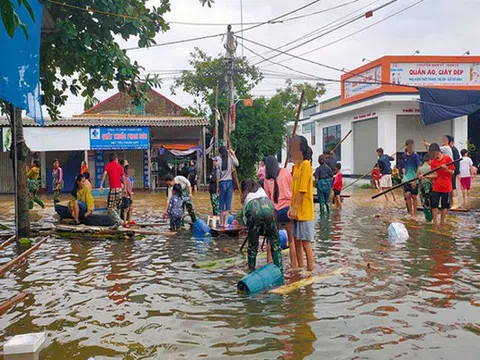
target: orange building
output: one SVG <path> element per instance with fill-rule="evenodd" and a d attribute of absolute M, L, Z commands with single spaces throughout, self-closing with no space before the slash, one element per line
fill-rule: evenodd
<path fill-rule="evenodd" d="M 381 146 L 387 154 L 403 153 L 402 146 L 407 138 L 415 139 L 417 152 L 425 152 L 422 130 L 428 142 L 439 142 L 444 134 L 455 136 L 457 149 L 465 147 L 469 136 L 480 141 L 480 133 L 468 125 L 468 115 L 424 127 L 420 117 L 418 87 L 434 87 L 450 89 L 480 90 L 480 57 L 472 56 L 385 56 L 344 74 L 341 78 L 341 97 L 323 102 L 318 105 L 315 112 L 306 113 L 298 128 L 298 134 L 306 137 L 314 152 L 313 160 L 325 150 L 329 150 L 352 129 L 352 134 L 335 153 L 342 164 L 343 174 L 360 175 L 369 172 L 376 160 L 376 149 Z"/>

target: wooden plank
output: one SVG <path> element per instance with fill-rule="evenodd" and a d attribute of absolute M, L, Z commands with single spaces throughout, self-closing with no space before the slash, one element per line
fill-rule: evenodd
<path fill-rule="evenodd" d="M 296 281 L 290 284 L 287 284 L 271 290 L 269 292 L 274 294 L 281 295 L 286 295 L 296 290 L 310 285 L 317 282 L 333 277 L 337 275 L 344 271 L 344 268 L 341 268 L 327 274 L 310 276 L 310 277 Z"/>
<path fill-rule="evenodd" d="M 194 268 L 214 270 L 212 269 L 225 269 L 240 265 L 245 264 L 247 260 L 246 256 L 238 256 L 229 258 L 205 261 L 195 263 L 191 266 Z M 267 256 L 266 250 L 265 252 L 259 252 L 256 259 L 265 259 Z M 282 255 L 289 255 L 289 249 L 282 250 Z"/>
<path fill-rule="evenodd" d="M 11 237 L 0 244 L 0 250 L 1 250 L 14 243 L 15 243 L 15 236 L 11 236 Z"/>
<path fill-rule="evenodd" d="M 25 292 L 22 292 L 10 299 L 1 304 L 0 305 L 0 314 L 2 314 L 12 307 L 18 303 L 23 301 L 29 294 Z"/>
<path fill-rule="evenodd" d="M 41 240 L 37 242 L 31 247 L 15 258 L 0 267 L 0 276 L 2 276 L 7 272 L 11 269 L 10 268 L 17 264 L 21 261 L 26 258 L 32 253 L 38 249 L 42 244 L 48 240 L 48 237 L 46 237 Z"/>

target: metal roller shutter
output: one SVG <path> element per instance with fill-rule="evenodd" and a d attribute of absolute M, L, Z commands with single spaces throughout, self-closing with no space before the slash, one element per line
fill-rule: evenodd
<path fill-rule="evenodd" d="M 353 122 L 354 161 L 354 174 L 358 175 L 367 173 L 371 170 L 376 160 L 376 150 L 378 147 L 378 118 L 368 120 Z"/>

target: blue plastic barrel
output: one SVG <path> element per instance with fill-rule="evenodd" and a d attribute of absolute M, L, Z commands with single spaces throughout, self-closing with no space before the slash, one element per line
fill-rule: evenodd
<path fill-rule="evenodd" d="M 202 238 L 206 236 L 209 236 L 211 231 L 210 227 L 201 219 L 197 219 L 193 225 L 193 229 L 194 237 L 198 238 Z"/>
<path fill-rule="evenodd" d="M 103 194 L 100 193 L 100 189 L 98 188 L 96 189 L 92 189 L 91 192 L 92 196 L 95 197 L 100 197 L 107 196 L 109 192 L 110 189 L 108 188 L 104 188 L 103 190 Z"/>
<path fill-rule="evenodd" d="M 232 224 L 235 219 L 234 215 L 230 214 L 228 220 L 228 225 L 232 225 Z"/>
<path fill-rule="evenodd" d="M 279 235 L 281 247 L 282 249 L 286 249 L 289 247 L 288 240 L 288 235 L 286 230 L 283 229 L 279 231 Z"/>
<path fill-rule="evenodd" d="M 253 272 L 241 279 L 237 285 L 237 288 L 241 291 L 249 293 L 254 293 L 262 291 L 267 290 L 273 287 L 279 286 L 284 284 L 284 280 L 283 275 L 279 268 L 273 264 L 267 264 Z"/>

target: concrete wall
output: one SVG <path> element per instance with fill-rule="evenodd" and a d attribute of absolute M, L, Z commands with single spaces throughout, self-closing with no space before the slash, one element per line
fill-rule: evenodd
<path fill-rule="evenodd" d="M 313 115 L 309 120 L 302 122 L 302 125 L 311 122 L 316 122 L 316 144 L 312 146 L 313 154 L 313 167 L 318 166 L 317 158 L 323 151 L 323 128 L 335 125 L 341 125 L 342 138 L 352 129 L 353 123 L 373 118 L 378 118 L 377 139 L 376 147 L 382 147 L 387 154 L 394 154 L 398 151 L 403 152 L 402 146 L 405 139 L 400 142 L 397 138 L 397 132 L 406 133 L 401 127 L 403 121 L 397 121 L 397 117 L 406 115 L 413 116 L 419 116 L 418 103 L 413 96 L 410 101 L 405 101 L 405 95 L 398 96 L 398 102 L 393 94 L 388 97 L 382 98 L 369 99 L 360 103 L 347 106 L 324 113 Z M 468 137 L 468 121 L 466 116 L 451 121 L 434 125 L 429 132 L 429 127 L 424 127 L 425 139 L 430 142 L 440 142 L 439 134 L 445 132 L 455 136 L 457 149 L 465 148 Z M 354 134 L 351 134 L 341 146 L 341 156 L 342 170 L 344 174 L 363 175 L 354 173 Z M 420 126 L 416 129 L 409 129 L 410 133 L 414 132 L 418 151 L 425 151 L 422 141 Z M 371 155 L 373 164 L 376 158 L 375 151 Z M 297 134 L 302 135 L 302 126 L 299 126 Z M 310 134 L 305 134 L 305 136 L 310 144 Z M 284 160 L 285 150 L 282 155 Z M 407 126 L 411 127 L 410 121 Z"/>

